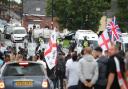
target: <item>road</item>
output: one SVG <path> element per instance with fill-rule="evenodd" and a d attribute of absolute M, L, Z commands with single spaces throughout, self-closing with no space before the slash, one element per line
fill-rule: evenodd
<path fill-rule="evenodd" d="M 2 43 L 6 46 L 5 47 L 11 46 L 12 47 L 15 45 L 17 52 L 20 50 L 17 48 L 21 47 L 24 48 L 24 43 L 23 42 L 19 43 L 13 43 L 11 40 L 7 39 L 4 38 L 4 34 L 1 34 L 0 44 L 1 43 Z M 35 52 L 35 49 L 37 45 L 33 40 L 33 43 L 28 42 L 27 49 L 28 47 L 28 52 L 29 56 L 33 56 Z"/>
<path fill-rule="evenodd" d="M 25 48 L 24 47 L 24 43 L 23 42 L 21 43 L 13 43 L 11 40 L 7 39 L 4 38 L 4 34 L 1 35 L 0 43 L 4 43 L 6 47 L 10 46 L 13 47 L 15 45 L 17 52 L 19 51 L 19 47 Z M 27 46 L 28 52 L 28 56 L 34 56 L 35 54 L 35 50 L 37 46 L 36 42 L 34 41 L 32 42 L 26 42 L 28 43 Z M 46 49 L 47 48 L 47 44 L 43 44 L 45 43 L 41 44 L 40 50 L 42 50 L 42 48 Z M 68 51 L 68 49 L 64 48 L 62 49 L 65 54 L 67 55 Z"/>

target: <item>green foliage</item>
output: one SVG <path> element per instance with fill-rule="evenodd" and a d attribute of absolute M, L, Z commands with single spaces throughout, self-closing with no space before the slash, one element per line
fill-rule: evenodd
<path fill-rule="evenodd" d="M 117 15 L 117 18 L 119 25 L 123 32 L 128 32 L 128 5 L 127 7 L 128 3 L 128 0 L 118 0 L 118 9 L 119 9 L 116 15 Z"/>
<path fill-rule="evenodd" d="M 0 2 L 1 2 L 6 5 L 8 4 L 9 0 L 0 0 Z"/>
<path fill-rule="evenodd" d="M 100 20 L 103 12 L 108 9 L 110 8 L 110 0 L 53 0 L 53 8 L 54 16 L 58 17 L 59 18 L 58 21 L 60 25 L 61 28 L 67 28 L 71 30 L 82 29 L 89 29 L 96 30 L 98 29 Z M 47 5 L 46 9 L 47 15 L 51 15 L 52 13 L 52 0 L 47 0 Z"/>
<path fill-rule="evenodd" d="M 120 9 L 126 9 L 128 4 L 128 0 L 118 0 L 118 5 Z"/>
<path fill-rule="evenodd" d="M 1 2 L 6 5 L 13 4 L 11 3 L 15 4 L 19 4 L 15 1 L 13 0 L 0 0 L 0 2 Z"/>

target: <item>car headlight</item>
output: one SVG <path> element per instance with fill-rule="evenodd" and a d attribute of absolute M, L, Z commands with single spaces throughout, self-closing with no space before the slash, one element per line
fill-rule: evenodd
<path fill-rule="evenodd" d="M 16 38 L 14 35 L 13 38 Z"/>
<path fill-rule="evenodd" d="M 3 81 L 1 79 L 0 82 L 0 89 L 4 89 L 5 87 L 5 85 Z"/>
<path fill-rule="evenodd" d="M 43 80 L 42 84 L 42 88 L 48 88 L 48 80 Z"/>

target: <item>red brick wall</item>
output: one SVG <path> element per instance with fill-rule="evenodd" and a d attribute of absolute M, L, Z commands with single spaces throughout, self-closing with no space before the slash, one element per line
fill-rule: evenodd
<path fill-rule="evenodd" d="M 52 20 L 51 22 L 51 17 L 41 16 L 24 16 L 23 21 L 23 26 L 27 29 L 29 22 L 34 23 L 32 24 L 36 23 L 32 20 L 41 20 L 37 22 L 39 23 L 41 27 L 41 28 L 45 28 L 43 27 L 48 26 L 51 28 L 52 26 L 51 24 Z M 53 28 L 54 27 L 60 28 L 59 27 L 59 26 L 57 22 L 55 20 L 53 23 Z"/>

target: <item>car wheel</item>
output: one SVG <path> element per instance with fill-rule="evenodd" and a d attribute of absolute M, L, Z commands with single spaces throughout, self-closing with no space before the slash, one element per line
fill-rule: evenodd
<path fill-rule="evenodd" d="M 4 35 L 5 40 L 6 39 L 6 35 Z"/>
<path fill-rule="evenodd" d="M 9 37 L 10 36 L 6 35 L 6 39 L 9 39 Z"/>

